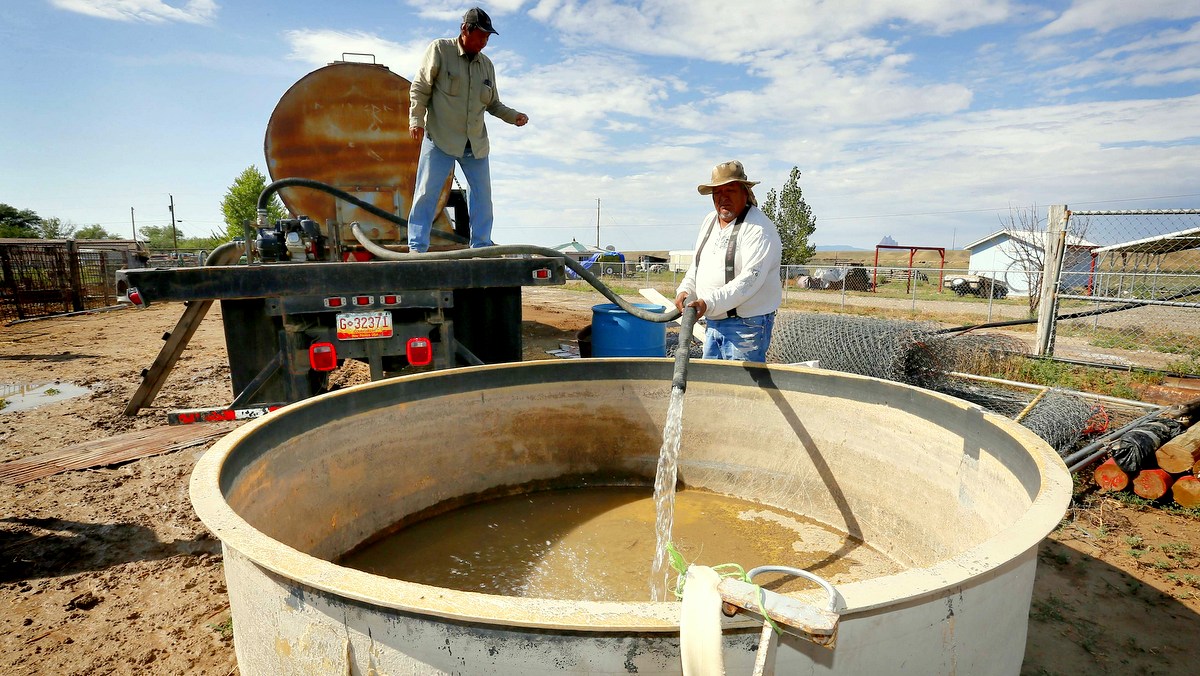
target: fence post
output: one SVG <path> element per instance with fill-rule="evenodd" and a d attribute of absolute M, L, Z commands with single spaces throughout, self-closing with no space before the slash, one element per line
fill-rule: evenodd
<path fill-rule="evenodd" d="M 842 282 L 841 291 L 841 307 L 844 311 L 846 304 L 846 291 L 848 272 L 848 268 L 843 268 Z"/>
<path fill-rule="evenodd" d="M 0 245 L 0 268 L 2 268 L 4 292 L 6 293 L 0 294 L 0 300 L 6 295 L 10 297 L 16 312 L 17 319 L 24 319 L 25 317 L 20 300 L 19 293 L 19 286 L 13 271 L 12 264 L 10 258 L 10 247 L 6 245 Z M 1 312 L 0 317 L 5 316 Z"/>
<path fill-rule="evenodd" d="M 66 243 L 66 250 L 72 311 L 81 311 L 85 309 L 84 305 L 85 291 L 83 287 L 78 245 L 75 239 L 69 239 Z"/>
<path fill-rule="evenodd" d="M 1045 242 L 1044 258 L 1039 295 L 1038 318 L 1035 347 L 1035 356 L 1048 356 L 1053 353 L 1054 319 L 1056 312 L 1057 289 L 1059 282 L 1065 250 L 1066 229 L 1068 214 L 1067 205 L 1052 205 L 1049 209 L 1048 224 Z"/>
<path fill-rule="evenodd" d="M 992 323 L 993 305 L 995 294 L 995 288 L 994 283 L 989 284 L 988 304 L 987 317 L 986 322 Z M 989 271 L 992 280 L 999 279 L 1000 275 L 997 271 Z"/>

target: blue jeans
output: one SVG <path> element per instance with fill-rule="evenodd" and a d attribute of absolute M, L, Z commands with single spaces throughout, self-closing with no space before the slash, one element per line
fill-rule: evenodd
<path fill-rule="evenodd" d="M 432 224 L 437 215 L 437 205 L 443 186 L 453 170 L 456 161 L 462 169 L 468 183 L 468 207 L 471 230 L 470 246 L 474 248 L 493 245 L 491 234 L 493 223 L 493 212 L 489 162 L 487 158 L 474 158 L 469 143 L 463 157 L 456 158 L 440 150 L 426 134 L 421 146 L 417 169 L 415 190 L 409 215 L 408 233 L 410 250 L 414 252 L 425 252 L 429 249 Z"/>
<path fill-rule="evenodd" d="M 775 312 L 751 317 L 734 317 L 718 320 L 709 320 L 706 327 L 703 358 L 744 361 L 765 362 L 775 320 Z"/>

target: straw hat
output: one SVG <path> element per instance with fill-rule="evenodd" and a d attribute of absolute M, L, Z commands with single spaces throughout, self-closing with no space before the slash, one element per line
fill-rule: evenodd
<path fill-rule="evenodd" d="M 742 183 L 746 187 L 750 204 L 757 205 L 757 201 L 751 188 L 760 182 L 748 180 L 744 167 L 740 161 L 732 160 L 716 165 L 712 170 L 710 183 L 699 185 L 697 189 L 701 195 L 708 195 L 712 193 L 714 188 L 734 182 Z"/>
<path fill-rule="evenodd" d="M 698 192 L 703 195 L 710 195 L 714 188 L 733 182 L 740 182 L 750 189 L 760 182 L 748 180 L 743 166 L 740 161 L 732 160 L 716 165 L 712 170 L 710 183 L 698 185 Z"/>

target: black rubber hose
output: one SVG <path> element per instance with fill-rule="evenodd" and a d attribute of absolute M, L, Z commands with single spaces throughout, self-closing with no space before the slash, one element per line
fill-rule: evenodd
<path fill-rule="evenodd" d="M 376 216 L 380 217 L 407 228 L 408 224 L 407 220 L 360 199 L 351 194 L 330 185 L 315 180 L 302 178 L 284 178 L 275 181 L 266 186 L 260 194 L 257 205 L 259 211 L 266 210 L 271 197 L 281 189 L 287 187 L 304 187 L 320 190 L 352 204 Z M 468 240 L 456 234 L 437 230 L 431 230 L 431 235 L 457 243 L 466 244 Z"/>
<path fill-rule="evenodd" d="M 209 255 L 206 259 L 205 265 L 231 265 L 237 262 L 241 255 L 241 247 L 239 243 L 230 241 L 222 244 L 216 247 Z M 235 251 L 237 255 L 234 255 Z"/>
<path fill-rule="evenodd" d="M 384 260 L 460 260 L 476 258 L 494 258 L 506 255 L 538 255 L 549 258 L 561 258 L 567 266 L 607 298 L 630 314 L 640 319 L 656 323 L 662 323 L 672 321 L 680 317 L 679 310 L 667 307 L 665 312 L 654 312 L 637 307 L 612 291 L 577 261 L 553 249 L 532 245 L 502 245 L 450 251 L 421 253 L 403 253 L 390 250 L 375 243 L 366 236 L 358 223 L 352 223 L 352 231 L 357 240 L 368 252 Z M 689 326 L 687 336 L 692 331 Z"/>
<path fill-rule="evenodd" d="M 1038 318 L 1006 321 L 963 326 L 938 330 L 934 334 L 956 333 L 988 328 L 995 328 L 1038 323 Z M 1053 320 L 1058 321 L 1082 318 L 1143 307 L 1149 304 L 1142 302 L 1130 302 L 1118 306 L 1056 316 Z M 1200 288 L 1192 287 L 1162 299 L 1162 301 L 1170 301 L 1194 295 L 1200 293 Z"/>
<path fill-rule="evenodd" d="M 687 370 L 689 362 L 689 350 L 693 326 L 697 319 L 696 307 L 686 306 L 682 314 L 679 342 L 676 348 L 675 362 L 672 380 L 672 388 L 684 392 L 686 388 Z"/>

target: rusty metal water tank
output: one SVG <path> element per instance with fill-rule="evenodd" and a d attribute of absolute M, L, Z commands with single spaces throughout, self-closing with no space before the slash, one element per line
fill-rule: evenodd
<path fill-rule="evenodd" d="M 305 75 L 282 96 L 268 122 L 264 147 L 270 180 L 285 178 L 307 178 L 329 184 L 396 215 L 407 218 L 415 183 L 419 143 L 408 135 L 409 81 L 380 64 L 338 61 Z M 341 241 L 353 241 L 350 223 L 358 220 L 369 237 L 382 243 L 408 241 L 401 227 L 323 192 L 304 187 L 288 187 L 279 192 L 286 207 L 296 216 L 305 215 L 322 224 L 333 218 L 340 224 Z M 454 228 L 441 209 L 433 228 L 449 232 Z M 445 205 L 450 185 L 448 181 L 441 196 L 440 207 Z"/>

